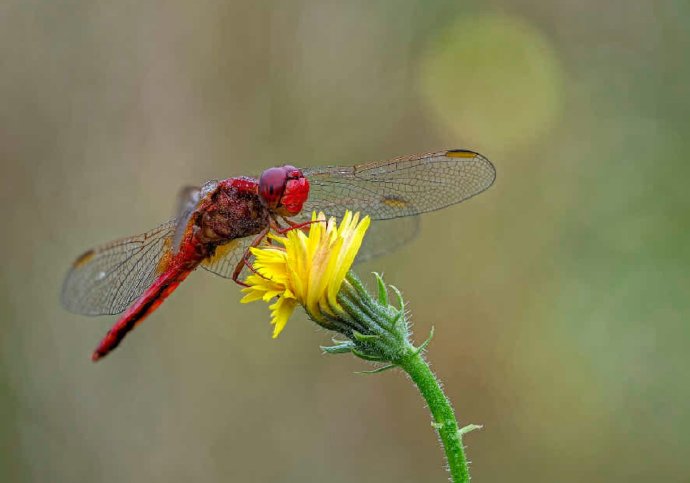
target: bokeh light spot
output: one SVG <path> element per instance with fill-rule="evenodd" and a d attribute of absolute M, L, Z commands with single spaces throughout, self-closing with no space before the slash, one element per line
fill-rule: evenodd
<path fill-rule="evenodd" d="M 461 141 L 476 146 L 490 146 L 499 151 L 527 146 L 546 133 L 557 121 L 562 101 L 562 71 L 555 52 L 544 35 L 521 19 L 502 15 L 490 15 L 478 17 L 461 17 L 431 42 L 421 59 L 420 74 L 420 91 L 426 105 L 444 133 L 462 136 Z"/>

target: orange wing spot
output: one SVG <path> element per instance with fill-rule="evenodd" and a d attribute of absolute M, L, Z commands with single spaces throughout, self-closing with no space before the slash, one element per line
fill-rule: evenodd
<path fill-rule="evenodd" d="M 453 150 L 445 152 L 446 157 L 455 158 L 473 158 L 477 156 L 477 154 L 471 151 L 463 150 Z"/>
<path fill-rule="evenodd" d="M 240 240 L 236 239 L 222 245 L 217 246 L 215 250 L 214 254 L 204 260 L 203 265 L 210 266 L 219 261 L 231 252 L 236 249 L 239 244 Z"/>
<path fill-rule="evenodd" d="M 382 203 L 387 206 L 393 208 L 401 209 L 405 208 L 409 206 L 409 202 L 404 199 L 400 197 L 390 195 L 386 196 L 382 199 Z"/>
<path fill-rule="evenodd" d="M 164 245 L 162 250 L 163 254 L 160 259 L 157 265 L 156 269 L 156 273 L 159 275 L 165 272 L 169 267 L 170 263 L 172 259 L 172 249 L 171 251 L 172 243 L 172 237 L 169 236 L 165 238 Z"/>
<path fill-rule="evenodd" d="M 81 255 L 75 260 L 73 264 L 73 268 L 79 268 L 85 265 L 94 257 L 95 253 L 96 252 L 92 249 L 91 249 Z"/>

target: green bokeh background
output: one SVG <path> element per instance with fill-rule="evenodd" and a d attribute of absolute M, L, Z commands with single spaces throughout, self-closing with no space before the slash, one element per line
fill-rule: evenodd
<path fill-rule="evenodd" d="M 4 0 L 0 5 L 0 213 L 2 217 L 0 295 L 0 481 L 111 482 L 134 481 L 429 482 L 447 480 L 425 406 L 402 374 L 389 372 L 373 378 L 353 375 L 367 365 L 348 356 L 326 357 L 317 348 L 330 337 L 298 314 L 278 340 L 271 340 L 266 306 L 242 306 L 237 286 L 200 270 L 110 357 L 94 366 L 88 355 L 115 318 L 90 319 L 66 313 L 57 303 L 61 281 L 72 258 L 93 244 L 149 229 L 170 216 L 178 186 L 253 172 L 287 161 L 302 166 L 367 161 L 444 148 L 471 148 L 488 156 L 498 168 L 498 181 L 488 192 L 462 205 L 424 216 L 421 236 L 400 251 L 357 268 L 361 275 L 376 269 L 403 290 L 411 306 L 418 342 L 435 326 L 429 357 L 464 423 L 484 424 L 484 429 L 466 437 L 474 482 L 690 481 L 690 351 L 690 222 L 690 94 L 690 5 L 687 1 L 447 0 L 197 2 L 173 1 L 118 2 Z"/>

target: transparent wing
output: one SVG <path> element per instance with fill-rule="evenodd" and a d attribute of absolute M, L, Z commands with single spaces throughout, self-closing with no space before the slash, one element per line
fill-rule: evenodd
<path fill-rule="evenodd" d="M 201 196 L 201 188 L 194 186 L 185 186 L 179 190 L 177 198 L 177 207 L 174 215 L 177 216 L 177 223 L 172 245 L 174 252 L 178 250 L 188 224 L 189 220 L 200 200 Z"/>
<path fill-rule="evenodd" d="M 310 183 L 310 196 L 299 216 L 292 218 L 297 222 L 310 220 L 312 211 L 324 211 L 327 216 L 342 217 L 346 209 L 368 214 L 375 220 L 386 220 L 372 223 L 357 260 L 364 261 L 390 252 L 407 243 L 415 237 L 419 229 L 419 219 L 413 215 L 436 210 L 465 200 L 487 189 L 495 180 L 495 170 L 490 161 L 475 152 L 463 150 L 450 150 L 346 167 L 307 168 L 302 170 Z M 233 241 L 218 248 L 215 255 L 200 264 L 204 269 L 226 278 L 230 278 L 254 237 L 248 237 Z"/>
<path fill-rule="evenodd" d="M 201 263 L 201 267 L 215 274 L 228 279 L 232 278 L 235 269 L 238 265 L 248 248 L 254 240 L 256 236 L 250 236 L 233 240 L 226 244 L 218 246 L 214 255 L 206 259 Z"/>
<path fill-rule="evenodd" d="M 178 191 L 177 200 L 177 207 L 174 215 L 182 217 L 185 214 L 191 213 L 196 207 L 200 199 L 202 187 L 188 185 L 183 187 Z"/>
<path fill-rule="evenodd" d="M 376 220 L 372 222 L 366 234 L 361 248 L 356 259 L 356 263 L 367 261 L 374 258 L 388 254 L 403 246 L 413 240 L 419 232 L 420 222 L 420 216 L 412 216 L 385 220 Z"/>
<path fill-rule="evenodd" d="M 329 216 L 341 217 L 346 209 L 361 212 L 379 220 L 409 216 L 436 210 L 461 202 L 486 190 L 495 180 L 496 173 L 493 164 L 477 152 L 463 150 L 451 150 L 403 157 L 387 161 L 367 163 L 346 167 L 307 168 L 302 171 L 310 183 L 310 196 L 304 207 L 302 217 L 309 217 L 313 210 L 323 211 Z"/>
<path fill-rule="evenodd" d="M 364 262 L 389 253 L 395 250 L 414 239 L 419 230 L 419 217 L 408 217 L 398 219 L 377 221 L 372 223 L 367 233 L 363 244 L 357 256 L 356 263 Z M 227 244 L 218 247 L 214 256 L 203 261 L 200 266 L 206 270 L 222 277 L 230 279 L 245 253 L 256 237 L 250 236 L 234 240 Z M 243 279 L 247 270 L 246 265 L 238 278 Z M 250 256 L 249 263 L 254 259 Z"/>
<path fill-rule="evenodd" d="M 75 260 L 63 284 L 61 298 L 64 307 L 73 312 L 88 315 L 118 314 L 122 312 L 149 287 L 160 273 L 164 261 L 171 255 L 173 238 L 177 224 L 176 220 L 171 220 L 150 231 L 143 234 L 117 240 L 87 251 Z"/>

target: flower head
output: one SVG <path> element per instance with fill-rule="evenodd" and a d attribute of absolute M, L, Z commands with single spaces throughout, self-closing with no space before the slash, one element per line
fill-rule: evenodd
<path fill-rule="evenodd" d="M 334 218 L 326 219 L 323 213 L 313 214 L 308 234 L 299 229 L 289 230 L 286 236 L 270 235 L 267 244 L 250 249 L 255 258 L 253 265 L 254 273 L 244 281 L 247 285 L 242 303 L 260 300 L 268 302 L 277 299 L 270 306 L 274 327 L 273 338 L 278 337 L 297 304 L 302 305 L 314 321 L 345 336 L 345 340 L 333 339 L 334 345 L 321 348 L 326 354 L 350 353 L 364 360 L 385 365 L 363 372 L 372 374 L 399 367 L 408 373 L 423 394 L 434 416 L 433 426 L 437 430 L 446 450 L 454 481 L 469 481 L 461 440 L 462 434 L 479 427 L 471 424 L 459 430 L 452 408 L 423 358 L 423 354 L 433 334 L 417 348 L 412 344 L 404 301 L 399 290 L 390 285 L 397 298 L 398 306 L 390 305 L 388 288 L 379 274 L 375 274 L 378 289 L 376 299 L 371 295 L 356 275 L 349 270 L 356 256 L 370 222 L 369 217 L 364 217 L 360 222 L 359 215 L 348 211 L 338 227 Z"/>
<path fill-rule="evenodd" d="M 298 304 L 303 306 L 311 318 L 322 325 L 329 326 L 329 320 L 344 311 L 336 299 L 341 286 L 358 252 L 370 221 L 368 215 L 361 219 L 358 213 L 346 212 L 339 226 L 334 218 L 327 219 L 323 213 L 313 214 L 308 234 L 299 229 L 289 230 L 285 236 L 269 235 L 272 244 L 250 249 L 255 258 L 253 265 L 256 272 L 245 279 L 247 287 L 242 290 L 246 293 L 243 303 L 261 300 L 268 302 L 277 297 L 276 301 L 268 307 L 271 311 L 271 322 L 274 326 L 273 338 L 277 337 L 286 324 L 288 319 Z"/>

